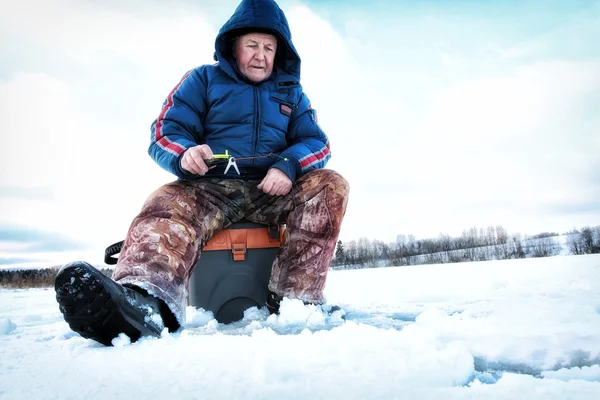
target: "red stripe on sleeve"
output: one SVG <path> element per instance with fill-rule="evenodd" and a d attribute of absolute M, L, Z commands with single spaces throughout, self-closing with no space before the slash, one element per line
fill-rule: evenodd
<path fill-rule="evenodd" d="M 166 137 L 161 137 L 163 138 L 159 139 L 157 143 L 164 149 L 173 153 L 176 155 L 179 155 L 183 153 L 186 149 L 182 146 L 174 142 L 172 142 Z"/>
<path fill-rule="evenodd" d="M 317 153 L 312 154 L 304 158 L 300 161 L 300 164 L 301 168 L 305 168 L 305 167 L 321 160 L 325 158 L 330 152 L 329 142 L 327 142 L 326 146 Z"/>
<path fill-rule="evenodd" d="M 162 147 L 166 149 L 177 152 L 179 154 L 184 151 L 183 147 L 176 144 L 165 138 L 163 134 L 163 121 L 168 111 L 172 108 L 173 104 L 173 97 L 175 93 L 180 87 L 185 80 L 189 77 L 192 71 L 188 71 L 183 77 L 180 81 L 172 90 L 167 97 L 167 100 L 162 109 L 157 120 L 155 127 L 155 135 L 154 140 Z"/>

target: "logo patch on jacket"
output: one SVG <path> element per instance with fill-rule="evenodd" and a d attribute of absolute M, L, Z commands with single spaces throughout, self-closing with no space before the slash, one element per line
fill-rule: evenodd
<path fill-rule="evenodd" d="M 292 112 L 292 108 L 284 104 L 280 104 L 280 112 L 285 115 L 289 117 L 291 116 Z"/>

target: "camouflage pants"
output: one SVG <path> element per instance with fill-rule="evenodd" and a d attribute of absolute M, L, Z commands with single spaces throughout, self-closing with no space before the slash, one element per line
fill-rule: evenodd
<path fill-rule="evenodd" d="M 150 195 L 138 216 L 133 220 L 124 243 L 113 277 L 119 283 L 137 286 L 162 299 L 168 304 L 182 326 L 185 322 L 185 309 L 189 279 L 200 256 L 202 248 L 215 233 L 242 219 L 253 222 L 267 224 L 286 224 L 287 228 L 272 268 L 269 289 L 279 295 L 316 303 L 324 302 L 323 291 L 328 271 L 334 252 L 348 198 L 349 188 L 344 178 L 332 170 L 319 169 L 311 171 L 296 180 L 290 192 L 284 196 L 272 196 L 257 189 L 258 180 L 222 179 L 180 180 L 164 185 Z"/>

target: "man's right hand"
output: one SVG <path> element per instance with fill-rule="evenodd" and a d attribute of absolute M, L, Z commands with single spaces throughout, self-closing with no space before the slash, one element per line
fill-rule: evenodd
<path fill-rule="evenodd" d="M 206 164 L 204 160 L 208 160 L 213 158 L 213 153 L 209 146 L 205 144 L 188 148 L 185 152 L 182 158 L 181 163 L 181 167 L 188 172 L 193 173 L 191 174 L 205 175 L 209 168 Z"/>

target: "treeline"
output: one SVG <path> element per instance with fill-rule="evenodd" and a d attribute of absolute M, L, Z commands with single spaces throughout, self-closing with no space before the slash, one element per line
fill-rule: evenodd
<path fill-rule="evenodd" d="M 559 254 L 565 245 L 570 254 L 576 255 L 600 253 L 600 226 L 576 229 L 564 234 L 567 240 L 560 242 L 558 233 L 546 232 L 524 237 L 519 234 L 510 234 L 501 226 L 492 226 L 485 228 L 471 228 L 463 232 L 460 237 L 452 237 L 442 234 L 436 238 L 418 240 L 412 235 L 398 235 L 395 242 L 389 244 L 379 240 L 362 239 L 346 242 L 338 241 L 332 269 L 352 269 L 377 267 L 431 264 L 510 259 L 533 257 L 545 257 Z M 0 288 L 29 288 L 52 287 L 59 268 L 58 266 L 44 269 L 0 270 Z M 111 278 L 113 269 L 102 267 L 98 269 L 107 276 Z"/>
<path fill-rule="evenodd" d="M 575 234 L 570 235 L 567 239 L 567 244 L 571 253 L 575 255 L 590 254 L 596 254 L 600 253 L 600 225 L 595 227 L 585 227 Z"/>
<path fill-rule="evenodd" d="M 412 235 L 398 235 L 394 243 L 385 243 L 379 240 L 370 240 L 363 238 L 356 241 L 345 242 L 338 241 L 333 264 L 333 269 L 371 268 L 375 267 L 449 263 L 553 256 L 559 254 L 563 248 L 563 244 L 558 240 L 559 234 L 554 232 L 545 232 L 530 236 L 523 236 L 519 234 L 510 234 L 503 226 L 492 226 L 485 228 L 471 228 L 463 232 L 460 238 L 442 234 L 436 238 L 418 240 Z M 567 233 L 567 244 L 569 252 L 576 255 L 600 253 L 600 226 L 587 227 Z"/>
<path fill-rule="evenodd" d="M 0 288 L 32 288 L 51 287 L 54 285 L 54 281 L 59 270 L 59 267 L 50 267 L 52 268 L 36 269 L 14 270 L 0 270 Z M 112 269 L 106 268 L 101 268 L 99 269 L 105 276 L 112 277 Z"/>

